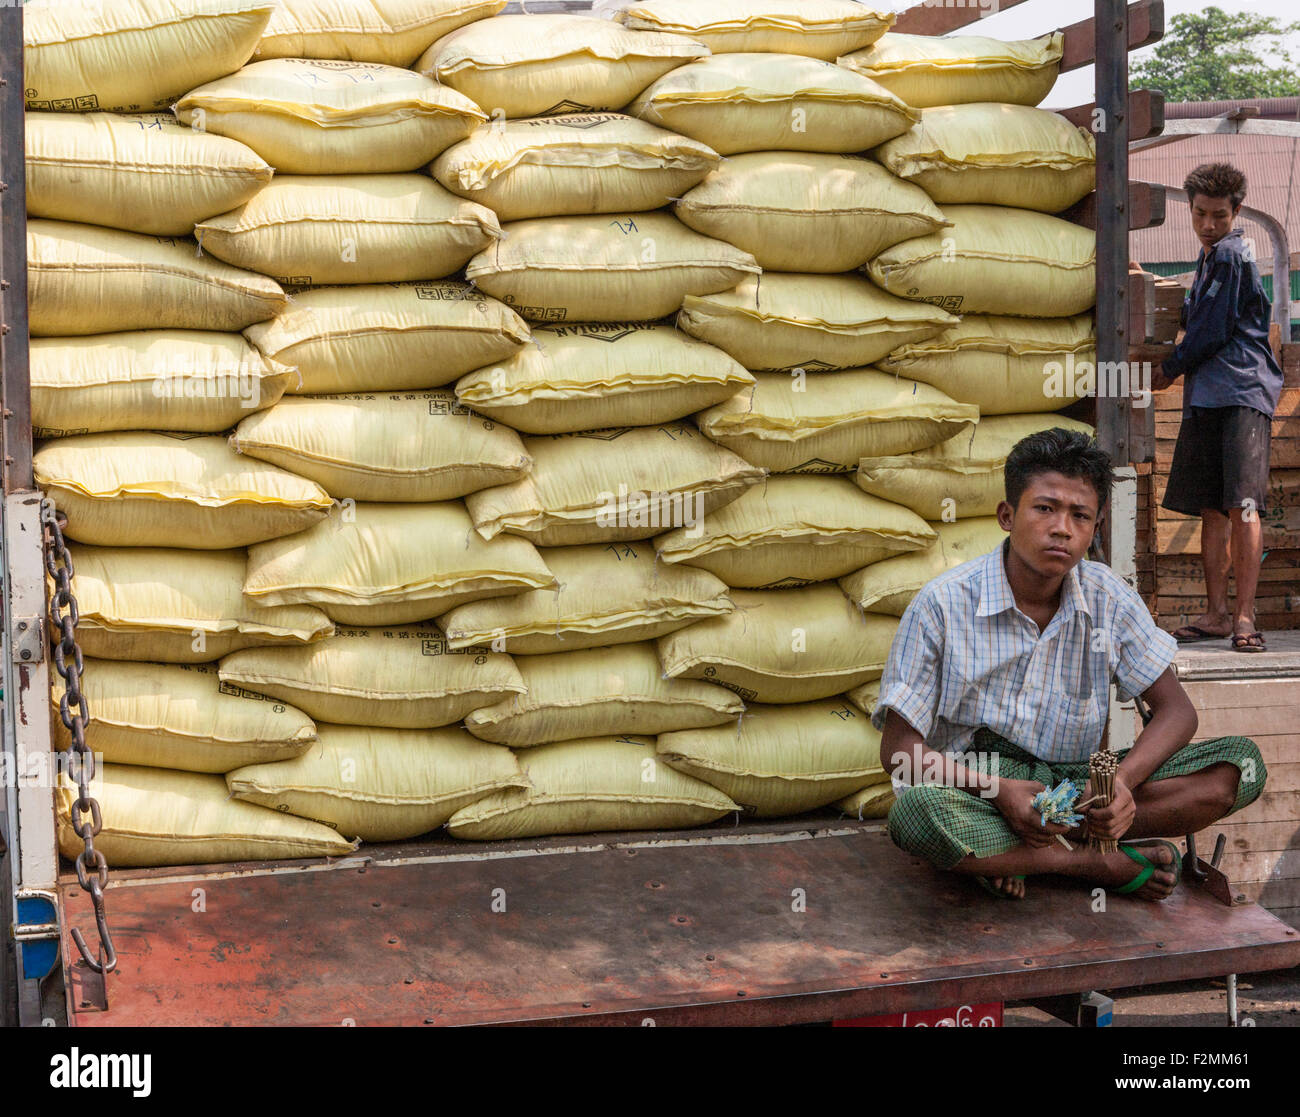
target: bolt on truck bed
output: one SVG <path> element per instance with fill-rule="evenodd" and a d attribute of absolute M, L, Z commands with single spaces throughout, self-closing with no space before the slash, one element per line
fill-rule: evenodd
<path fill-rule="evenodd" d="M 658 834 L 588 835 L 474 845 L 449 839 L 366 848 L 346 859 L 114 871 L 107 897 L 120 963 L 108 980 L 106 1010 L 100 981 L 79 962 L 68 929 L 94 927 L 89 901 L 69 874 L 59 887 L 69 1022 L 81 1026 L 187 1025 L 790 1024 L 1277 969 L 1300 963 L 1300 934 L 1254 904 L 1230 908 L 1188 885 L 1162 905 L 1109 894 L 1097 913 L 1087 887 L 1034 879 L 1024 902 L 1001 901 L 896 849 L 879 824 L 826 817 Z"/>

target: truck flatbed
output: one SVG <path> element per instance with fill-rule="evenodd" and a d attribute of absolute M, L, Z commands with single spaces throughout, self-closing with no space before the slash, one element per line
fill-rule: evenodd
<path fill-rule="evenodd" d="M 478 846 L 448 838 L 371 847 L 338 861 L 267 862 L 113 872 L 106 903 L 120 961 L 106 988 L 76 957 L 68 932 L 78 926 L 94 942 L 90 902 L 68 873 L 59 884 L 69 1022 L 79 1026 L 192 1025 L 791 1024 L 1254 972 L 1300 964 L 1300 934 L 1254 904 L 1229 908 L 1197 888 L 1184 886 L 1162 905 L 1109 895 L 1105 912 L 1093 912 L 1089 889 L 1033 880 L 1024 902 L 999 900 L 896 849 L 880 824 L 827 816 L 660 834 L 631 833 L 523 840 Z"/>

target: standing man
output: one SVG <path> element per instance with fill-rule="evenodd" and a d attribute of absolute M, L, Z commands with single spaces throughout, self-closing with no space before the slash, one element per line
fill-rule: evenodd
<path fill-rule="evenodd" d="M 1265 639 L 1255 625 L 1255 599 L 1262 554 L 1262 527 L 1259 513 L 1265 509 L 1269 470 L 1271 420 L 1279 400 L 1284 377 L 1268 342 L 1270 304 L 1264 293 L 1257 268 L 1240 231 L 1232 227 L 1246 194 L 1246 176 L 1229 163 L 1199 165 L 1185 180 L 1193 226 L 1202 247 L 1195 278 L 1183 306 L 1184 337 L 1153 377 L 1152 386 L 1159 391 L 1185 375 L 1182 419 L 1162 507 L 1202 518 L 1201 551 L 1207 591 L 1207 612 L 1172 634 L 1181 643 L 1230 637 L 1233 649 L 1246 653 L 1266 651 Z M 1230 565 L 1236 578 L 1235 610 L 1228 609 L 1227 584 Z"/>

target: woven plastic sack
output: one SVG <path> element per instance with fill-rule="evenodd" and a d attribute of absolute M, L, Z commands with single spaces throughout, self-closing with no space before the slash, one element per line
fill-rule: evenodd
<path fill-rule="evenodd" d="M 773 817 L 798 814 L 821 807 L 861 788 L 880 767 L 880 735 L 865 716 L 840 698 L 789 705 L 750 705 L 738 726 L 728 725 L 667 733 L 658 737 L 656 749 L 668 764 L 721 790 L 754 817 Z"/>
<path fill-rule="evenodd" d="M 891 12 L 874 10 L 852 0 L 645 0 L 626 6 L 618 16 L 626 26 L 637 29 L 683 34 L 704 44 L 716 53 L 737 52 L 767 52 L 800 54 L 827 61 L 872 44 L 892 26 L 896 18 Z"/>
<path fill-rule="evenodd" d="M 693 232 L 668 213 L 648 213 L 546 218 L 507 223 L 502 237 L 469 262 L 465 276 L 491 295 L 507 303 L 526 319 L 547 322 L 651 321 L 676 312 L 685 297 L 728 290 L 760 270 L 750 255 L 728 244 Z"/>
<path fill-rule="evenodd" d="M 948 520 L 993 515 L 1005 495 L 1004 466 L 1010 451 L 1018 441 L 1037 431 L 1058 427 L 1093 435 L 1093 428 L 1082 422 L 1052 413 L 1027 415 L 983 416 L 972 430 L 922 450 L 902 455 L 863 457 L 853 480 L 866 492 L 901 504 L 928 520 Z"/>
<path fill-rule="evenodd" d="M 41 439 L 102 431 L 157 430 L 214 433 L 224 431 L 256 410 L 274 405 L 294 376 L 293 371 L 262 355 L 237 333 L 158 330 L 127 332 L 68 338 L 37 338 L 31 340 L 30 359 L 33 435 Z"/>
<path fill-rule="evenodd" d="M 491 208 L 503 222 L 546 216 L 647 211 L 662 207 L 699 183 L 719 162 L 719 155 L 703 144 L 619 113 L 582 113 L 492 123 L 438 156 L 430 171 L 446 189 Z"/>
<path fill-rule="evenodd" d="M 272 317 L 286 305 L 285 293 L 274 280 L 196 253 L 194 242 L 155 237 L 78 223 L 32 219 L 27 224 L 29 330 L 32 336 L 60 337 L 150 329 L 235 331 Z"/>
<path fill-rule="evenodd" d="M 861 266 L 893 244 L 940 230 L 944 219 L 925 191 L 891 174 L 875 162 L 853 156 L 804 153 L 764 152 L 735 155 L 674 204 L 674 213 L 685 224 L 703 234 L 728 242 L 751 254 L 764 271 L 815 273 L 843 273 Z"/>
<path fill-rule="evenodd" d="M 703 679 L 731 689 L 748 702 L 785 704 L 813 701 L 839 694 L 881 676 L 898 622 L 894 619 L 864 615 L 834 584 L 820 583 L 809 587 L 774 590 L 732 590 L 735 611 L 659 638 L 659 653 L 665 676 Z"/>
<path fill-rule="evenodd" d="M 754 465 L 780 473 L 834 473 L 855 470 L 860 458 L 904 453 L 949 439 L 978 419 L 978 409 L 969 404 L 959 404 L 931 386 L 894 378 L 869 367 L 806 377 L 776 372 L 757 374 L 755 386 L 696 416 L 701 432 Z"/>
<path fill-rule="evenodd" d="M 347 0 L 279 0 L 255 52 L 261 58 L 345 59 L 408 67 L 436 40 L 472 21 L 494 15 L 506 6 L 506 0 L 369 0 L 364 5 Z"/>
<path fill-rule="evenodd" d="M 839 584 L 853 601 L 868 612 L 901 617 L 914 596 L 926 583 L 958 565 L 986 554 L 1001 545 L 1007 534 L 994 517 L 982 516 L 949 523 L 933 523 L 939 538 L 926 549 L 875 563 L 840 580 Z"/>
<path fill-rule="evenodd" d="M 425 176 L 416 174 L 340 175 L 277 175 L 273 182 L 242 207 L 196 225 L 195 233 L 204 251 L 235 265 L 279 277 L 286 283 L 296 285 L 371 284 L 435 278 L 453 273 L 502 234 L 494 216 L 488 209 L 452 195 Z"/>
<path fill-rule="evenodd" d="M 899 296 L 934 303 L 956 314 L 984 314 L 1055 318 L 1080 314 L 1094 305 L 1096 244 L 1094 231 L 1049 215 L 1001 206 L 951 205 L 941 209 L 953 227 L 892 246 L 869 263 L 865 270 L 880 287 Z"/>
<path fill-rule="evenodd" d="M 238 69 L 251 56 L 275 5 L 267 0 L 188 0 L 181 12 L 173 0 L 61 0 L 56 4 L 27 4 L 23 21 L 23 76 L 27 110 L 137 112 L 164 109 L 189 88 Z"/>
<path fill-rule="evenodd" d="M 221 683 L 227 690 L 269 695 L 306 711 L 318 721 L 399 728 L 429 728 L 458 723 L 469 711 L 524 692 L 524 684 L 510 656 L 481 647 L 450 649 L 443 632 L 433 624 L 387 628 L 338 627 L 334 635 L 305 647 L 240 650 L 224 658 L 220 665 Z"/>
<path fill-rule="evenodd" d="M 864 494 L 844 477 L 774 475 L 706 518 L 699 533 L 681 527 L 654 540 L 661 563 L 684 563 L 710 571 L 730 586 L 754 588 L 785 588 L 836 578 L 882 558 L 923 547 L 933 540 L 933 531 L 918 516 L 901 506 Z"/>
<path fill-rule="evenodd" d="M 197 222 L 241 205 L 272 179 L 272 167 L 249 147 L 222 136 L 206 134 L 179 125 L 171 114 L 118 115 L 107 113 L 70 114 L 30 113 L 25 116 L 27 213 L 33 217 L 108 226 L 156 236 L 188 236 Z"/>
<path fill-rule="evenodd" d="M 695 340 L 666 324 L 626 322 L 534 328 L 533 343 L 498 365 L 482 368 L 461 379 L 456 386 L 457 397 L 475 411 L 529 434 L 554 434 L 669 422 L 718 403 L 753 383 L 753 377 L 725 352 Z"/>
<path fill-rule="evenodd" d="M 485 744 L 457 727 L 423 730 L 321 725 L 318 740 L 299 758 L 272 764 L 254 764 L 226 774 L 226 783 L 233 798 L 322 823 L 347 836 L 369 842 L 398 841 L 426 833 L 444 824 L 457 810 L 501 789 L 527 787 L 527 782 L 511 750 Z"/>
<path fill-rule="evenodd" d="M 262 605 L 313 603 L 341 624 L 375 626 L 404 624 L 428 619 L 463 603 L 555 585 L 555 579 L 529 541 L 509 536 L 487 542 L 478 537 L 460 501 L 425 504 L 359 504 L 336 506 L 329 517 L 308 531 L 250 548 L 244 593 Z"/>
<path fill-rule="evenodd" d="M 854 153 L 865 151 L 908 130 L 920 115 L 881 85 L 827 62 L 790 54 L 743 53 L 718 55 L 674 69 L 642 92 L 626 111 L 639 118 L 703 142 L 721 155 L 773 150 Z"/>
<path fill-rule="evenodd" d="M 1036 39 L 1013 41 L 962 35 L 938 37 L 889 33 L 865 49 L 838 58 L 838 64 L 882 84 L 916 109 L 979 102 L 997 102 L 1036 106 L 1048 95 L 1057 80 L 1065 37 L 1056 32 Z"/>
<path fill-rule="evenodd" d="M 216 864 L 256 860 L 339 857 L 354 851 L 357 845 L 328 827 L 230 798 L 223 776 L 117 764 L 105 764 L 100 778 L 91 783 L 91 793 L 101 807 L 104 828 L 95 837 L 95 846 L 110 864 L 118 868 Z M 79 792 L 65 774 L 55 792 L 59 850 L 67 857 L 75 858 L 85 847 L 71 825 L 71 808 Z"/>
<path fill-rule="evenodd" d="M 887 774 L 882 770 L 879 774 L 878 781 L 836 802 L 836 806 L 846 814 L 859 820 L 886 818 L 895 801 L 894 789 Z"/>
<path fill-rule="evenodd" d="M 705 438 L 690 423 L 667 426 L 627 428 L 528 438 L 523 443 L 534 464 L 531 473 L 518 482 L 469 494 L 465 503 L 480 535 L 489 540 L 504 532 L 523 536 L 544 547 L 646 539 L 672 526 L 695 527 L 703 518 L 762 480 L 764 472 Z"/>
<path fill-rule="evenodd" d="M 189 91 L 174 107 L 180 123 L 241 141 L 273 165 L 278 174 L 369 174 L 414 171 L 468 134 L 487 117 L 472 101 L 409 70 L 374 63 L 285 58 L 256 62 L 232 74 Z"/>
<path fill-rule="evenodd" d="M 881 370 L 933 385 L 956 400 L 977 405 L 983 414 L 1034 413 L 1062 408 L 1083 396 L 1085 368 L 1096 366 L 1096 336 L 1091 314 L 1069 318 L 1041 319 L 968 315 L 958 324 L 930 338 L 904 345 L 876 363 Z M 1079 376 L 1065 377 L 1066 368 L 1077 369 Z M 1054 366 L 1060 369 L 1059 383 L 1052 377 Z"/>
<path fill-rule="evenodd" d="M 301 710 L 257 694 L 234 692 L 222 686 L 214 665 L 180 666 L 87 659 L 81 685 L 91 714 L 85 730 L 86 746 L 109 762 L 188 771 L 223 773 L 250 763 L 283 761 L 303 753 L 316 739 L 315 723 Z M 63 686 L 60 680 L 53 688 L 55 742 L 62 751 L 70 747 L 71 737 L 56 713 Z"/>
<path fill-rule="evenodd" d="M 980 103 L 923 109 L 919 125 L 882 145 L 873 153 L 892 173 L 924 189 L 935 202 L 1007 205 L 1050 213 L 1063 211 L 1092 191 L 1095 185 L 1095 140 L 1092 134 L 1056 113 L 1022 105 Z"/>
<path fill-rule="evenodd" d="M 923 340 L 957 324 L 958 319 L 939 308 L 886 294 L 871 282 L 857 275 L 804 275 L 769 273 L 746 279 L 733 290 L 686 298 L 676 322 L 680 330 L 727 352 L 744 367 L 757 371 L 804 369 L 809 372 L 856 368 L 874 363 L 902 345 Z"/>
<path fill-rule="evenodd" d="M 448 821 L 448 831 L 457 838 L 485 840 L 616 830 L 662 830 L 705 825 L 738 808 L 730 799 L 704 782 L 674 770 L 656 756 L 654 738 L 605 736 L 543 745 L 517 754 L 531 788 L 496 792 L 461 810 Z"/>
<path fill-rule="evenodd" d="M 318 483 L 335 499 L 374 502 L 433 502 L 453 499 L 482 488 L 512 482 L 526 475 L 531 463 L 517 434 L 458 405 L 453 392 L 436 392 L 292 397 L 241 422 L 231 437 L 231 445 L 239 453 L 271 463 Z"/>
<path fill-rule="evenodd" d="M 875 680 L 854 688 L 846 695 L 854 705 L 869 716 L 873 716 L 879 699 L 881 680 Z"/>
<path fill-rule="evenodd" d="M 630 103 L 646 86 L 676 67 L 709 54 L 707 48 L 680 36 L 629 30 L 611 21 L 578 14 L 498 15 L 448 34 L 430 47 L 413 68 L 470 97 L 493 118 L 521 118 L 560 113 L 617 110 Z"/>
<path fill-rule="evenodd" d="M 68 517 L 67 534 L 80 542 L 103 546 L 160 547 L 179 543 L 199 549 L 221 550 L 292 534 L 322 521 L 331 505 L 329 494 L 312 482 L 281 469 L 236 455 L 222 438 L 121 431 L 52 440 L 33 456 L 35 481 Z"/>
<path fill-rule="evenodd" d="M 78 640 L 85 656 L 109 659 L 174 663 L 208 663 L 241 648 L 308 643 L 331 635 L 335 629 L 327 616 L 317 608 L 301 605 L 270 607 L 242 595 L 247 554 L 242 550 L 205 551 L 164 548 L 99 548 L 74 544 L 70 549 L 74 562 L 73 590 L 79 606 Z"/>
<path fill-rule="evenodd" d="M 521 656 L 517 662 L 527 692 L 505 697 L 497 703 L 473 711 L 465 719 L 465 728 L 479 739 L 523 749 L 559 740 L 622 734 L 652 735 L 675 730 L 735 722 L 745 710 L 740 698 L 720 688 L 693 680 L 664 680 L 654 643 L 641 642 L 553 654 Z"/>
<path fill-rule="evenodd" d="M 319 288 L 296 293 L 293 304 L 272 320 L 249 327 L 245 335 L 262 353 L 296 369 L 300 377 L 286 390 L 297 395 L 434 388 L 518 352 L 529 341 L 528 327 L 513 311 L 461 281 L 435 281 Z"/>
<path fill-rule="evenodd" d="M 452 610 L 438 619 L 453 649 L 487 644 L 496 650 L 525 655 L 563 652 L 652 639 L 706 618 L 727 614 L 733 607 L 724 584 L 705 571 L 682 566 L 658 566 L 653 549 L 646 544 L 607 544 L 543 549 L 541 555 L 557 580 L 557 588 L 536 591 L 501 601 L 481 601 Z"/>

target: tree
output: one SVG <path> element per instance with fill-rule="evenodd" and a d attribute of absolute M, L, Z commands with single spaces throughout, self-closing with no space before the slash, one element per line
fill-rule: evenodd
<path fill-rule="evenodd" d="M 1227 100 L 1300 95 L 1300 64 L 1286 50 L 1285 36 L 1300 31 L 1300 23 L 1284 24 L 1274 17 L 1241 13 L 1230 14 L 1213 5 L 1196 14 L 1177 14 L 1172 17 L 1172 28 L 1149 57 L 1133 65 L 1129 84 L 1163 91 L 1168 102 Z M 1273 68 L 1264 60 L 1263 54 L 1275 56 L 1285 64 Z"/>

